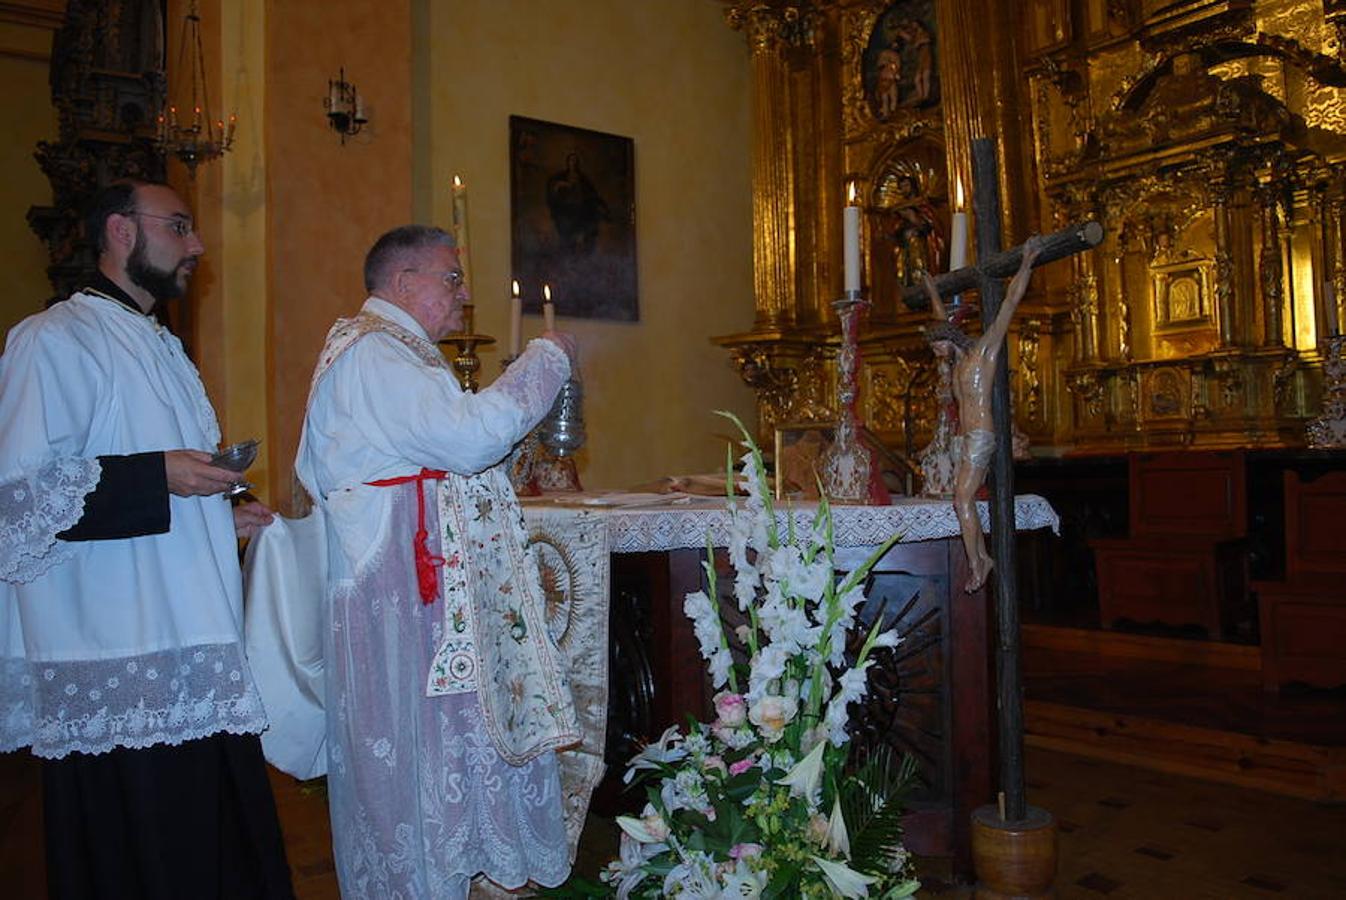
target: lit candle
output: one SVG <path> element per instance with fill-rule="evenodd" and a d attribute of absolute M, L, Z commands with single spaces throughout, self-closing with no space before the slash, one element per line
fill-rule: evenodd
<path fill-rule="evenodd" d="M 512 291 L 510 303 L 510 328 L 509 351 L 511 357 L 516 357 L 521 353 L 522 307 L 520 286 L 518 280 L 512 280 Z"/>
<path fill-rule="evenodd" d="M 848 186 L 848 196 L 843 218 L 844 276 L 844 289 L 848 295 L 858 293 L 860 289 L 860 208 L 856 203 L 856 189 L 853 183 Z"/>
<path fill-rule="evenodd" d="M 452 193 L 452 216 L 453 234 L 458 248 L 459 264 L 463 272 L 463 283 L 471 293 L 469 255 L 470 251 L 467 204 L 467 196 L 465 186 L 459 176 L 455 174 L 453 178 Z"/>
<path fill-rule="evenodd" d="M 949 271 L 954 271 L 966 265 L 968 234 L 968 221 L 967 214 L 963 210 L 963 193 L 961 179 L 957 178 L 955 185 L 955 201 L 951 224 L 951 233 Z"/>
<path fill-rule="evenodd" d="M 555 331 L 555 314 L 549 285 L 543 284 L 543 296 L 544 300 L 543 305 L 544 331 Z"/>

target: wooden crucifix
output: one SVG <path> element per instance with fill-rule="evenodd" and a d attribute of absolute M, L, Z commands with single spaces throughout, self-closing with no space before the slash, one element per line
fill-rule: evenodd
<path fill-rule="evenodd" d="M 991 489 L 990 516 L 995 565 L 990 573 L 996 588 L 998 629 L 997 638 L 997 676 L 1000 765 L 1000 783 L 1004 799 L 1002 818 L 1015 823 L 1027 815 L 1023 771 L 1023 710 L 1021 684 L 1019 614 L 1016 579 L 1014 498 L 1011 420 L 1008 379 L 1008 357 L 1001 336 L 990 390 L 995 451 L 989 469 Z M 994 139 L 979 138 L 972 142 L 974 197 L 978 264 L 936 277 L 927 286 L 942 297 L 975 288 L 980 292 L 980 314 L 984 334 L 990 334 L 1005 295 L 999 279 L 1017 273 L 1024 259 L 1024 245 L 1001 251 L 1001 209 Z M 1098 246 L 1104 231 L 1098 223 L 1090 221 L 1035 239 L 1030 263 L 1033 268 Z M 930 307 L 926 286 L 912 286 L 903 291 L 902 300 L 911 310 Z M 1017 289 L 1025 288 L 1028 271 L 1024 271 Z M 976 578 L 977 561 L 969 558 L 969 567 Z M 964 434 L 965 443 L 983 435 Z"/>

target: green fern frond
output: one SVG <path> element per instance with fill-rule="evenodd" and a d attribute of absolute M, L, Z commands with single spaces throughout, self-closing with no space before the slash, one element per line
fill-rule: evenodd
<path fill-rule="evenodd" d="M 880 745 L 868 752 L 865 762 L 843 781 L 840 791 L 842 812 L 846 823 L 852 853 L 851 866 L 859 871 L 878 874 L 888 872 L 888 862 L 901 847 L 902 829 L 901 821 L 906 798 L 915 785 L 917 770 L 916 761 L 906 753 L 899 760 L 887 745 Z"/>

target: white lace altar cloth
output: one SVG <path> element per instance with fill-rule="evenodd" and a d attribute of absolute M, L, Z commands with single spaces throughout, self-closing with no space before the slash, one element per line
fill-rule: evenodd
<path fill-rule="evenodd" d="M 724 499 L 676 494 L 581 493 L 548 495 L 533 499 L 521 498 L 530 527 L 538 510 L 560 508 L 582 509 L 602 513 L 608 527 L 608 543 L 611 553 L 625 553 L 705 548 L 708 532 L 715 546 L 727 545 L 729 518 Z M 946 538 L 959 534 L 959 526 L 951 501 L 920 498 L 900 498 L 888 506 L 832 506 L 835 541 L 837 547 L 863 547 L 880 545 L 896 532 L 903 543 Z M 1015 496 L 1016 531 L 1050 528 L 1059 534 L 1059 517 L 1042 496 L 1028 494 Z M 777 509 L 778 524 L 783 530 L 792 515 L 797 529 L 807 530 L 817 512 L 817 503 L 799 503 Z M 978 509 L 984 528 L 990 530 L 988 502 L 979 501 Z"/>

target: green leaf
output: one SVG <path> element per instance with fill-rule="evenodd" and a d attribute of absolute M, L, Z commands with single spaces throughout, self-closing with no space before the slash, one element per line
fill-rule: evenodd
<path fill-rule="evenodd" d="M 764 898 L 798 898 L 800 894 L 798 883 L 802 867 L 801 863 L 789 863 L 778 868 L 772 877 L 763 893 Z"/>
<path fill-rule="evenodd" d="M 913 757 L 905 755 L 898 761 L 888 745 L 881 744 L 870 750 L 866 761 L 852 774 L 846 777 L 840 788 L 840 798 L 851 846 L 851 865 L 858 871 L 874 874 L 885 874 L 888 870 L 888 860 L 901 848 L 903 802 L 916 783 L 917 766 Z"/>

